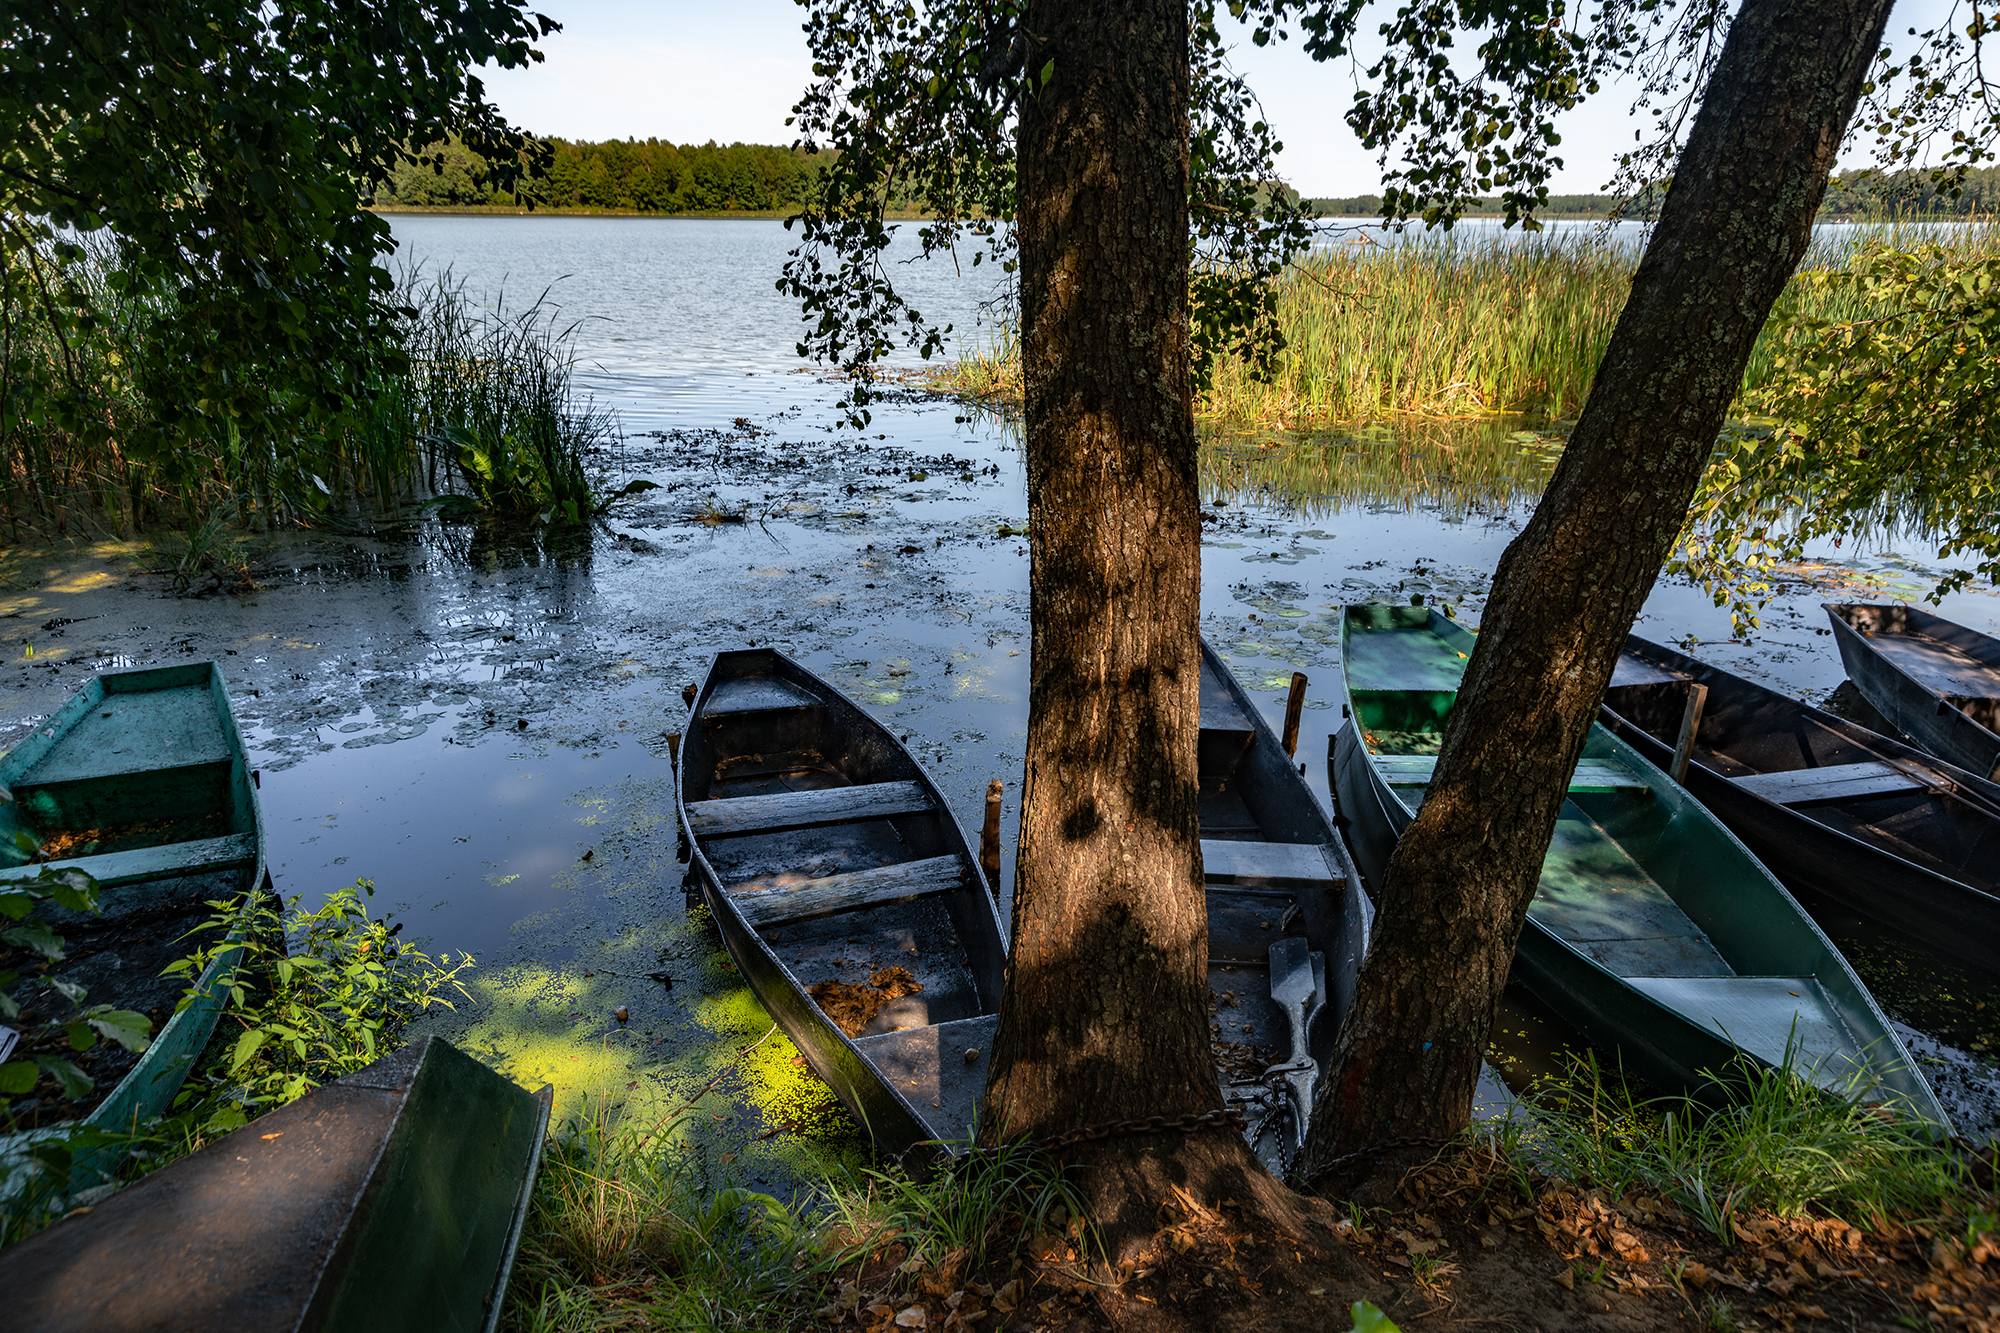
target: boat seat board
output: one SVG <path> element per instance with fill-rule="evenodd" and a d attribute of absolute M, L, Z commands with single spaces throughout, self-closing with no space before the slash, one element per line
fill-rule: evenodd
<path fill-rule="evenodd" d="M 1808 977 L 1734 976 L 1730 977 L 1652 977 L 1631 979 L 1635 989 L 1774 1066 L 1784 1063 L 1789 1045 L 1793 1052 L 1794 1065 L 1819 1085 L 1845 1091 L 1862 1065 L 1856 1040 L 1817 981 Z"/>
<path fill-rule="evenodd" d="M 936 807 L 919 782 L 898 781 L 692 802 L 686 806 L 691 831 L 703 837 L 816 826 L 928 812 Z"/>
<path fill-rule="evenodd" d="M 1208 668 L 1208 663 L 1204 660 L 1200 677 L 1200 726 L 1202 730 L 1248 735 L 1254 731 L 1254 724 L 1243 712 L 1225 683 Z"/>
<path fill-rule="evenodd" d="M 1204 839 L 1200 844 L 1208 882 L 1271 887 L 1335 886 L 1341 882 L 1319 845 Z"/>
<path fill-rule="evenodd" d="M 982 1015 L 935 1025 L 916 1027 L 856 1039 L 855 1045 L 885 1080 L 911 1103 L 934 1135 L 944 1139 L 968 1139 L 985 1088 L 998 1016 Z"/>
<path fill-rule="evenodd" d="M 1737 787 L 1783 805 L 1791 806 L 1865 799 L 1926 790 L 1929 784 L 1890 763 L 1878 760 L 1744 776 L 1732 779 Z"/>
<path fill-rule="evenodd" d="M 783 680 L 769 677 L 739 677 L 720 682 L 710 693 L 703 705 L 703 717 L 713 718 L 752 713 L 807 710 L 823 707 L 821 701 L 806 691 Z"/>
<path fill-rule="evenodd" d="M 1429 629 L 1369 629 L 1350 623 L 1347 629 L 1346 675 L 1351 690 L 1406 691 L 1454 691 L 1459 688 L 1469 658 Z"/>
<path fill-rule="evenodd" d="M 245 833 L 227 836 L 10 868 L 0 871 L 0 882 L 31 879 L 45 869 L 59 870 L 78 869 L 90 874 L 103 886 L 110 887 L 254 866 L 257 853 L 257 835 Z"/>
<path fill-rule="evenodd" d="M 1528 914 L 1538 925 L 1596 960 L 1614 974 L 1625 977 L 1652 976 L 1727 977 L 1734 972 L 1702 930 L 1649 874 L 1614 840 L 1571 802 L 1564 804 Z"/>
<path fill-rule="evenodd" d="M 39 761 L 13 779 L 13 786 L 26 787 L 74 782 L 228 761 L 234 752 L 231 738 L 225 731 L 214 694 L 206 684 L 127 693 L 106 693 Z"/>
<path fill-rule="evenodd" d="M 1617 661 L 1609 689 L 1681 683 L 1687 682 L 1689 677 L 1662 667 L 1626 652 Z"/>
<path fill-rule="evenodd" d="M 965 885 L 965 863 L 959 856 L 940 856 L 813 879 L 791 887 L 730 888 L 730 897 L 751 928 L 762 931 L 789 923 L 897 903 L 959 889 Z"/>
<path fill-rule="evenodd" d="M 1957 647 L 1920 633 L 1898 633 L 1879 632 L 1865 635 L 1868 644 L 1909 676 L 1938 694 L 1976 698 L 2000 698 L 2000 670 Z"/>
<path fill-rule="evenodd" d="M 1579 763 L 1571 778 L 1568 790 L 1573 793 L 1606 793 L 1620 791 L 1651 791 L 1650 786 L 1641 775 L 1624 765 L 1611 761 L 1585 759 Z M 1438 755 L 1378 755 L 1372 759 L 1390 786 L 1429 786 Z"/>

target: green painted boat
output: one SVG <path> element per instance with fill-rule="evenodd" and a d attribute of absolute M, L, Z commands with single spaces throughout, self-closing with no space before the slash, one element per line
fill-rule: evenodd
<path fill-rule="evenodd" d="M 258 792 L 218 665 L 201 663 L 100 674 L 0 761 L 0 780 L 13 798 L 0 806 L 0 882 L 33 878 L 46 866 L 86 871 L 103 886 L 99 916 L 55 909 L 49 922 L 65 939 L 67 956 L 55 972 L 85 988 L 88 1003 L 109 1003 L 155 1016 L 154 1036 L 143 1055 L 106 1051 L 84 1121 L 107 1131 L 127 1131 L 165 1111 L 210 1037 L 240 953 L 232 948 L 218 957 L 199 980 L 199 999 L 175 1015 L 184 984 L 159 972 L 190 949 L 185 932 L 213 914 L 208 902 L 241 896 L 247 910 L 267 873 Z M 50 859 L 35 865 L 13 844 L 13 833 L 25 827 Z M 92 1184 L 92 1161 L 78 1160 L 71 1185 Z M 0 1140 L 0 1157 L 21 1140 Z"/>
<path fill-rule="evenodd" d="M 0 1326 L 52 1333 L 142 1329 L 160 1333 L 289 1333 L 302 1329 L 364 1333 L 490 1333 L 497 1325 L 532 1192 L 551 1107 L 552 1088 L 531 1093 L 437 1038 L 424 1038 L 345 1078 L 326 1085 L 0 1253 L 0 1290 L 7 1294 Z"/>
<path fill-rule="evenodd" d="M 1596 1044 L 1653 1087 L 1717 1101 L 1738 1050 L 1769 1066 L 1791 1061 L 1819 1085 L 1843 1096 L 1894 1104 L 1949 1135 L 1950 1121 L 1862 982 L 1790 895 L 1712 814 L 1630 746 L 1594 724 L 1570 785 L 1514 959 L 1514 975 Z M 1428 608 L 1360 604 L 1344 609 L 1342 643 L 1347 718 L 1331 749 L 1332 776 L 1361 873 L 1379 883 L 1395 842 L 1421 803 L 1474 638 L 1471 632 Z"/>

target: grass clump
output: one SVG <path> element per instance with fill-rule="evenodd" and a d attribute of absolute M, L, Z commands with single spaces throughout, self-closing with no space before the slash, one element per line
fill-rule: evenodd
<path fill-rule="evenodd" d="M 1617 1198 L 1638 1187 L 1667 1198 L 1723 1243 L 1732 1243 L 1739 1220 L 1757 1211 L 1790 1218 L 1819 1212 L 1871 1230 L 1952 1210 L 1977 1193 L 1969 1162 L 1960 1152 L 1934 1141 L 1923 1122 L 1887 1107 L 1829 1093 L 1791 1061 L 1775 1067 L 1743 1058 L 1720 1083 L 1726 1103 L 1708 1108 L 1687 1097 L 1647 1099 L 1588 1055 L 1574 1059 L 1569 1074 L 1534 1093 L 1528 1111 L 1498 1128 L 1494 1144 L 1522 1170 L 1538 1169 Z"/>
<path fill-rule="evenodd" d="M 714 1184 L 701 1158 L 678 1142 L 685 1115 L 646 1128 L 627 1125 L 600 1102 L 551 1130 L 512 1281 L 504 1326 L 527 1333 L 552 1333 L 616 1326 L 734 1329 L 787 1327 L 802 1323 L 825 1230 L 823 1221 L 768 1194 Z"/>
<path fill-rule="evenodd" d="M 1018 1147 L 969 1155 L 919 1180 L 894 1167 L 844 1175 L 795 1203 L 714 1180 L 704 1153 L 688 1144 L 685 1133 L 695 1119 L 688 1109 L 649 1126 L 627 1122 L 598 1102 L 551 1132 L 509 1294 L 504 1326 L 527 1333 L 555 1333 L 609 1327 L 789 1328 L 889 1306 L 895 1311 L 957 1294 L 950 1307 L 967 1316 L 989 1303 L 1012 1309 L 1005 1293 L 975 1279 L 1011 1267 L 1021 1245 L 1038 1235 L 1060 1232 L 1081 1248 L 1090 1240 L 1080 1197 L 1050 1159 Z"/>

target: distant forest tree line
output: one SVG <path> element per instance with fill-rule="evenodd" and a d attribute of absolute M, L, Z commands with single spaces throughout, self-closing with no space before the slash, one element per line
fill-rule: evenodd
<path fill-rule="evenodd" d="M 403 163 L 373 198 L 377 208 L 479 207 L 572 209 L 659 214 L 790 213 L 803 206 L 824 156 L 771 145 L 677 145 L 656 139 L 585 142 L 553 138 L 535 141 L 544 159 L 542 172 L 510 191 L 484 184 L 487 162 L 454 139 L 432 149 L 421 164 Z M 2000 167 L 1968 171 L 1955 193 L 1940 189 L 1927 172 L 1883 173 L 1867 170 L 1844 173 L 1830 180 L 1820 216 L 1830 218 L 1915 214 L 1948 217 L 1988 216 L 2000 211 Z M 1608 218 L 1621 200 L 1609 194 L 1550 195 L 1543 216 L 1572 218 Z M 1308 210 L 1323 217 L 1380 217 L 1382 196 L 1366 193 L 1357 197 L 1305 199 Z M 1622 216 L 1643 221 L 1658 215 L 1657 195 L 1632 202 Z M 1500 215 L 1499 200 L 1480 200 L 1466 210 L 1466 216 Z"/>
<path fill-rule="evenodd" d="M 2000 167 L 1967 171 L 1955 191 L 1939 186 L 1928 171 L 1908 171 L 1890 174 L 1863 169 L 1832 176 L 1818 216 L 1825 219 L 1901 216 L 1961 217 L 1992 216 L 2000 212 Z M 1613 195 L 1551 195 L 1540 216 L 1571 218 L 1607 218 L 1622 201 Z M 1310 210 L 1322 216 L 1372 218 L 1381 216 L 1382 196 L 1370 194 L 1346 198 L 1307 199 Z M 1622 209 L 1623 218 L 1648 222 L 1658 215 L 1660 196 L 1649 192 Z M 1465 216 L 1498 216 L 1504 211 L 1498 199 L 1482 199 L 1466 209 Z"/>
<path fill-rule="evenodd" d="M 817 170 L 813 155 L 789 148 L 743 144 L 676 145 L 656 139 L 579 142 L 552 138 L 536 140 L 543 169 L 511 191 L 484 184 L 487 162 L 454 139 L 430 149 L 422 162 L 401 164 L 372 200 L 377 208 L 491 207 L 572 209 L 663 214 L 712 213 L 789 213 L 802 205 Z"/>

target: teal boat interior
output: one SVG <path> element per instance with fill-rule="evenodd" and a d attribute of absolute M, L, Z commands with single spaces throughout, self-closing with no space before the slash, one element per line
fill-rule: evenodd
<path fill-rule="evenodd" d="M 1907 1063 L 1867 992 L 1837 952 L 1778 883 L 1701 805 L 1604 727 L 1593 724 L 1562 808 L 1529 914 L 1530 923 L 1656 1004 L 1775 1066 L 1789 1060 L 1822 1086 L 1850 1097 L 1908 1096 L 1930 1104 L 1929 1092 L 1912 1071 L 1884 1068 Z M 1372 605 L 1348 607 L 1344 630 L 1349 707 L 1380 775 L 1413 815 L 1423 800 L 1456 690 L 1476 640 L 1471 632 L 1426 608 Z M 1893 1048 L 1871 1058 L 1869 1048 L 1887 1041 Z"/>

